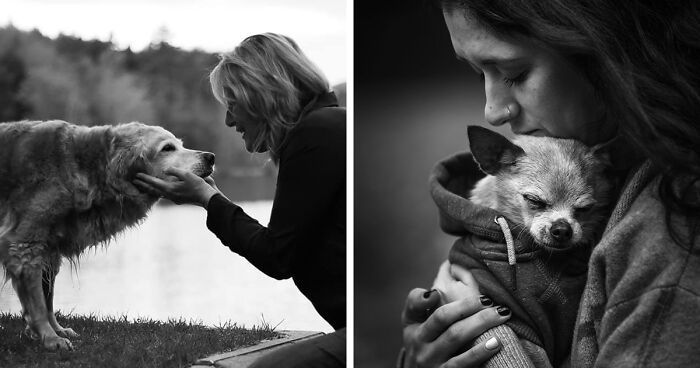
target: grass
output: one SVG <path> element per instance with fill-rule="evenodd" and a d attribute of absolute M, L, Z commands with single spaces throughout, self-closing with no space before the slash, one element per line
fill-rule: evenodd
<path fill-rule="evenodd" d="M 180 320 L 170 320 L 166 322 L 140 318 L 130 321 L 125 317 L 104 317 L 92 315 L 84 316 L 57 314 L 57 320 L 62 326 L 71 328 L 81 336 L 71 339 L 75 351 L 47 352 L 39 341 L 31 340 L 22 333 L 26 325 L 19 314 L 0 313 L 0 367 L 187 367 L 197 360 L 214 354 L 252 345 L 262 340 L 275 338 L 279 336 L 272 327 L 264 322 L 262 326 L 248 329 L 229 323 L 214 327 L 206 327 L 196 322 Z"/>

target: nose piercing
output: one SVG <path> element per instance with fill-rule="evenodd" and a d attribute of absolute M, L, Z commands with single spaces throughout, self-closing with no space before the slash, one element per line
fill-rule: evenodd
<path fill-rule="evenodd" d="M 507 119 L 510 119 L 512 114 L 512 113 L 508 105 L 506 105 L 507 113 Z"/>

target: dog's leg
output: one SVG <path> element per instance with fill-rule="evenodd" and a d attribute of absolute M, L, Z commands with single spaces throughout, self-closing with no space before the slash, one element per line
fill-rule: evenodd
<path fill-rule="evenodd" d="M 48 267 L 44 269 L 42 283 L 47 309 L 49 323 L 54 330 L 59 336 L 67 338 L 78 337 L 79 335 L 70 328 L 64 328 L 58 323 L 55 317 L 55 313 L 53 307 L 53 303 L 55 280 L 56 276 L 59 271 L 61 263 L 60 256 L 51 256 Z"/>
<path fill-rule="evenodd" d="M 13 286 L 22 304 L 23 316 L 31 331 L 40 337 L 44 347 L 50 350 L 72 350 L 72 346 L 69 340 L 58 336 L 50 324 L 42 286 L 42 270 L 46 266 L 47 252 L 47 247 L 45 243 L 23 243 L 18 242 L 7 245 L 7 258 L 5 258 L 5 266 L 11 277 Z"/>

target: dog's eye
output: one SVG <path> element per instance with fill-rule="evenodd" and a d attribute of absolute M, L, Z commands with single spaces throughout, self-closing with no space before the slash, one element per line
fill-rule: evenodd
<path fill-rule="evenodd" d="M 536 197 L 532 195 L 527 194 L 523 194 L 523 197 L 531 208 L 534 209 L 542 209 L 546 207 L 547 203 Z"/>
<path fill-rule="evenodd" d="M 594 205 L 592 204 L 582 207 L 575 208 L 575 211 L 577 215 L 581 215 L 585 214 L 589 212 L 593 209 Z"/>
<path fill-rule="evenodd" d="M 176 147 L 172 144 L 166 144 L 162 149 L 161 151 L 175 151 Z"/>

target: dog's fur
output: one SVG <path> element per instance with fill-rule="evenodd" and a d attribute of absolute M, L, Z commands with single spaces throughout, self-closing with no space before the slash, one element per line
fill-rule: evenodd
<path fill-rule="evenodd" d="M 21 302 L 28 331 L 32 336 L 40 338 L 47 349 L 73 349 L 68 337 L 78 336 L 73 330 L 61 327 L 56 321 L 53 310 L 53 285 L 62 257 L 75 258 L 88 247 L 108 241 L 118 233 L 142 220 L 158 198 L 152 195 L 140 192 L 131 182 L 138 171 L 168 180 L 163 173 L 164 168 L 175 167 L 190 171 L 202 177 L 209 176 L 213 172 L 214 154 L 184 149 L 181 141 L 163 128 L 136 123 L 113 126 L 83 127 L 61 121 L 0 123 L 0 260 Z"/>
<path fill-rule="evenodd" d="M 471 201 L 495 209 L 504 214 L 509 220 L 522 225 L 529 231 L 537 244 L 550 250 L 563 250 L 582 245 L 593 243 L 599 236 L 606 219 L 612 186 L 611 179 L 604 174 L 610 162 L 605 153 L 601 153 L 599 147 L 590 148 L 575 140 L 544 137 L 517 136 L 512 142 L 497 133 L 478 126 L 469 126 L 468 133 L 473 158 L 488 176 L 478 182 L 471 194 Z"/>

